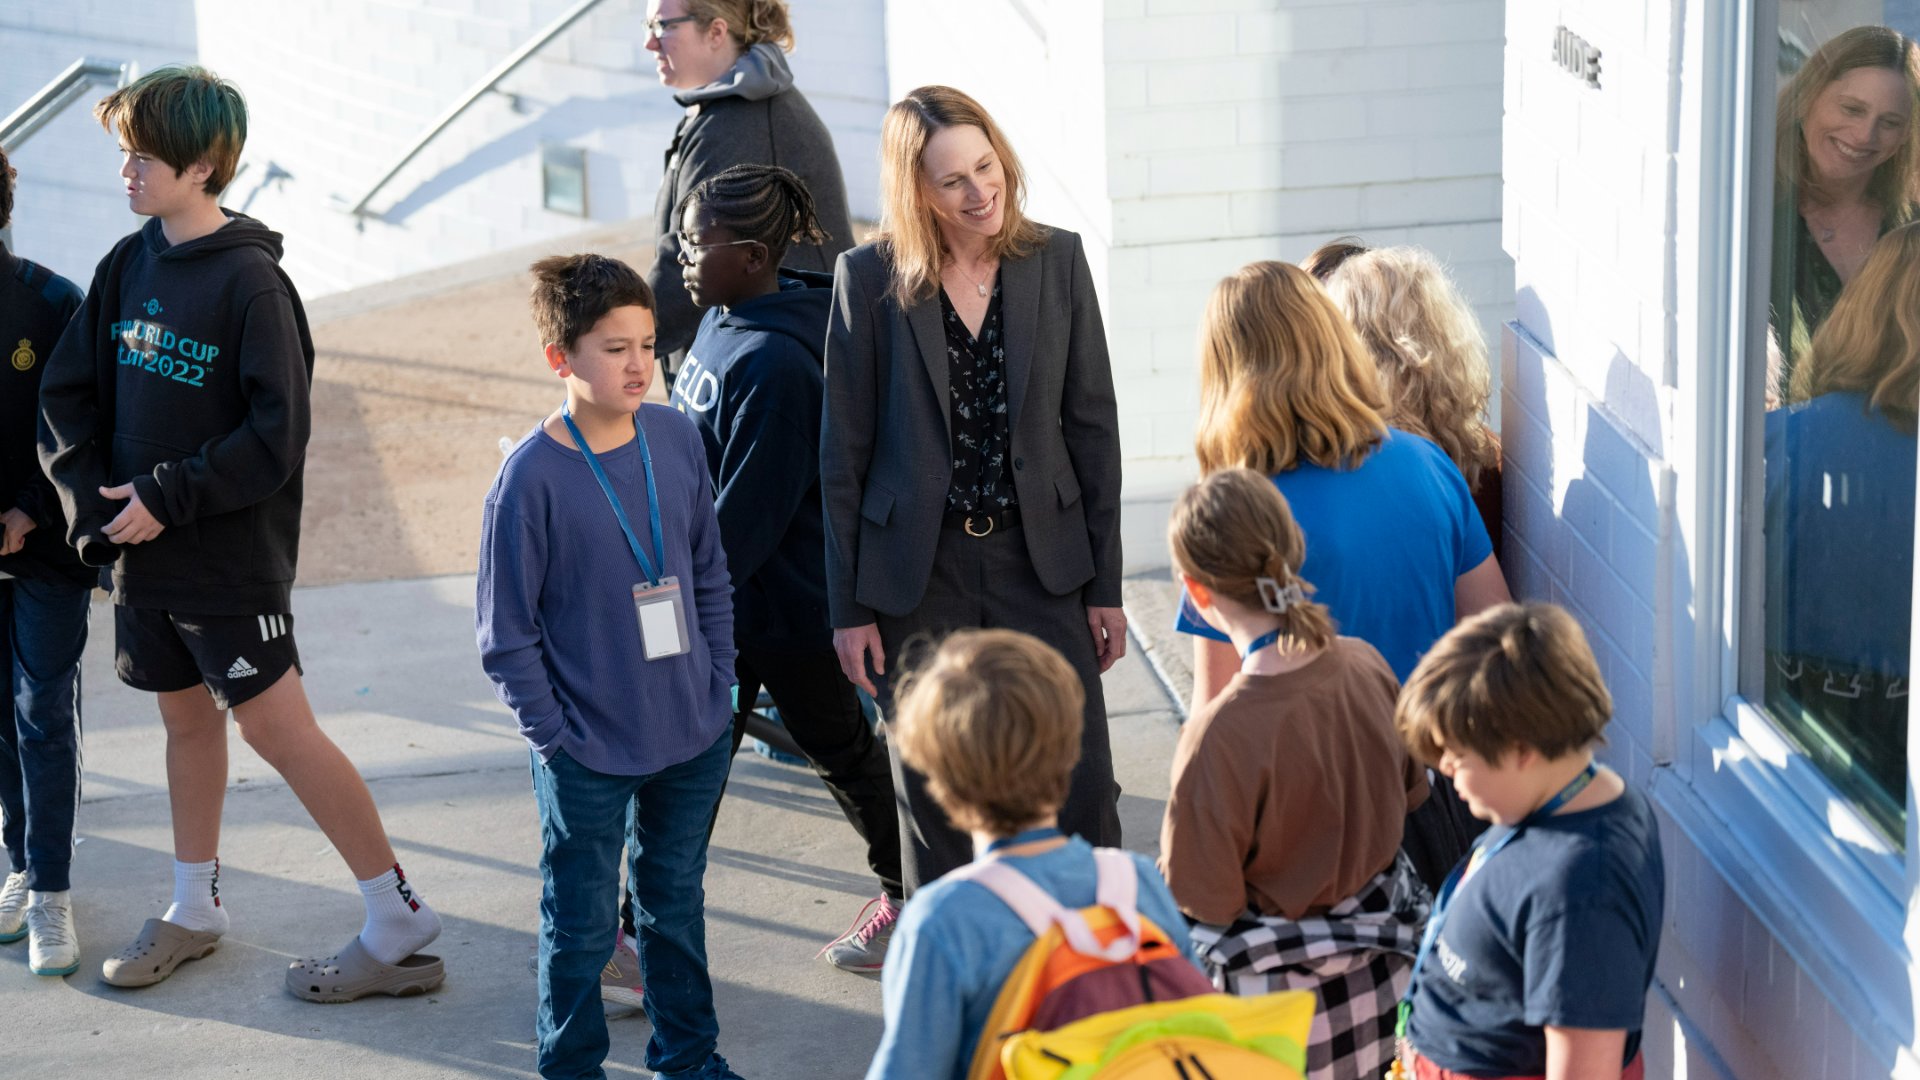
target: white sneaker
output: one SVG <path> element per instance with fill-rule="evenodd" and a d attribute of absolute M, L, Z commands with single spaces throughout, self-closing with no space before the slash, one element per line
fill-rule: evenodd
<path fill-rule="evenodd" d="M 0 943 L 11 943 L 26 936 L 26 913 L 28 902 L 27 880 L 24 871 L 7 874 L 4 885 L 0 885 Z"/>
<path fill-rule="evenodd" d="M 26 919 L 30 936 L 29 968 L 34 974 L 46 976 L 64 976 L 74 973 L 79 967 L 79 947 L 69 899 L 70 893 L 36 893 L 28 909 Z"/>

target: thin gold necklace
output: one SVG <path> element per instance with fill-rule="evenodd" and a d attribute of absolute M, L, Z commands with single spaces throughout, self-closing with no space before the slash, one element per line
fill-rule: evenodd
<path fill-rule="evenodd" d="M 978 296 L 984 298 L 990 294 L 986 285 L 982 280 L 972 277 L 961 264 L 957 256 L 950 259 L 949 265 L 960 271 L 964 279 L 969 281 L 975 286 Z M 991 276 L 991 269 L 988 275 Z"/>

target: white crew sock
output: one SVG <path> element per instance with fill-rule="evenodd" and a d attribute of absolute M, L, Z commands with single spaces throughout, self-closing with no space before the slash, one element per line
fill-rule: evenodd
<path fill-rule="evenodd" d="M 221 902 L 218 891 L 219 861 L 217 857 L 207 862 L 191 863 L 174 860 L 175 883 L 172 903 L 162 917 L 166 921 L 190 930 L 224 935 L 230 929 L 230 919 L 226 908 Z"/>
<path fill-rule="evenodd" d="M 441 930 L 441 921 L 407 879 L 397 863 L 392 869 L 374 879 L 357 881 L 366 905 L 366 920 L 360 935 L 361 944 L 372 957 L 385 964 L 395 964 L 424 947 L 438 936 Z"/>

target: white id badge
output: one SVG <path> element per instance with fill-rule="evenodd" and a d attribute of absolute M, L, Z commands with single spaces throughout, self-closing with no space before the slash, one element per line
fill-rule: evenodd
<path fill-rule="evenodd" d="M 645 582 L 634 584 L 633 591 L 645 659 L 649 661 L 686 654 L 690 647 L 682 593 L 676 577 L 664 577 L 659 585 L 650 585 Z"/>

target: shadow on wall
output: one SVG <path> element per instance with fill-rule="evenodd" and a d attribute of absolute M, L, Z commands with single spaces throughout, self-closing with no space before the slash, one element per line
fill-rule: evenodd
<path fill-rule="evenodd" d="M 676 112 L 679 108 L 657 91 L 621 94 L 602 98 L 572 96 L 549 107 L 526 95 L 519 95 L 531 108 L 523 124 L 474 148 L 470 153 L 416 185 L 377 218 L 390 225 L 402 225 L 413 215 L 468 182 L 538 151 L 544 145 L 575 139 L 604 129 L 630 127 L 663 101 Z M 595 183 L 592 190 L 596 200 L 620 199 L 619 205 L 592 206 L 594 219 L 623 220 L 631 215 L 624 186 Z M 618 162 L 609 155 L 594 155 L 599 162 Z"/>

